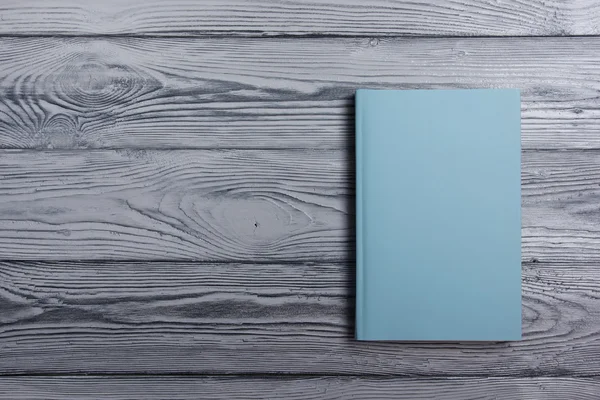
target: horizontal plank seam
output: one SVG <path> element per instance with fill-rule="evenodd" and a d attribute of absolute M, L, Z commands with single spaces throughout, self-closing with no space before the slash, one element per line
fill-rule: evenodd
<path fill-rule="evenodd" d="M 60 153 L 68 152 L 79 153 L 93 151 L 123 151 L 127 150 L 166 151 L 234 151 L 242 150 L 255 151 L 279 151 L 283 150 L 288 151 L 318 151 L 347 150 L 348 147 L 333 146 L 305 147 L 285 146 L 287 147 L 257 147 L 247 146 L 243 147 L 237 146 L 209 146 L 187 147 L 170 147 L 166 146 L 160 147 L 111 147 L 83 148 L 52 148 L 52 149 L 40 147 L 41 148 L 29 148 L 7 147 L 0 146 L 0 151 L 41 152 L 62 152 Z"/>
<path fill-rule="evenodd" d="M 0 34 L 0 38 L 116 38 L 138 38 L 161 39 L 168 38 L 191 39 L 207 39 L 230 38 L 250 39 L 254 38 L 273 39 L 319 39 L 323 38 L 356 39 L 374 38 L 395 39 L 478 39 L 484 38 L 497 39 L 504 38 L 508 39 L 515 38 L 587 38 L 600 37 L 600 34 L 581 34 L 577 35 L 561 34 L 537 35 L 424 35 L 405 35 L 391 34 L 387 35 L 378 33 L 370 34 L 365 33 L 357 34 L 312 33 L 304 34 L 283 34 L 279 33 L 275 34 L 266 33 L 263 31 L 240 31 L 233 33 L 208 33 L 174 31 L 170 33 L 161 34 L 151 33 L 146 34 L 140 33 L 116 33 L 112 34 L 82 33 L 75 34 L 67 33 L 50 33 L 46 34 L 42 33 L 37 34 L 29 33 L 25 33 L 21 34 L 17 33 L 4 33 Z"/>
<path fill-rule="evenodd" d="M 304 260 L 287 259 L 267 260 L 247 260 L 243 259 L 237 260 L 211 260 L 179 259 L 152 259 L 148 260 L 142 259 L 54 259 L 50 260 L 30 259 L 4 259 L 0 258 L 0 263 L 27 263 L 44 264 L 51 265 L 49 264 L 74 263 L 95 265 L 108 264 L 122 264 L 141 263 L 145 264 L 156 263 L 187 264 L 193 263 L 198 264 L 241 265 L 293 265 L 304 266 L 321 265 L 325 264 L 330 265 L 347 265 L 350 259 L 326 259 Z"/>
<path fill-rule="evenodd" d="M 159 372 L 155 373 L 149 372 L 127 372 L 111 373 L 92 371 L 93 372 L 51 373 L 42 372 L 12 373 L 0 373 L 0 378 L 28 377 L 51 378 L 55 377 L 118 378 L 170 378 L 174 377 L 191 379 L 196 378 L 246 379 L 258 379 L 287 380 L 330 377 L 335 378 L 365 378 L 377 380 L 408 379 L 446 380 L 465 379 L 509 378 L 558 378 L 562 377 L 571 378 L 583 378 L 600 380 L 600 375 L 592 374 L 546 374 L 542 373 L 530 374 L 500 375 L 461 375 L 417 374 L 413 375 L 409 374 L 338 374 L 316 373 L 202 373 L 187 373 L 183 372 L 169 373 Z"/>
<path fill-rule="evenodd" d="M 336 150 L 339 151 L 346 151 L 354 149 L 354 146 L 332 147 L 318 147 L 314 148 L 310 147 L 220 147 L 178 147 L 174 148 L 164 147 L 113 147 L 91 148 L 63 148 L 55 148 L 51 149 L 45 148 L 22 148 L 0 147 L 0 152 L 25 153 L 37 153 L 41 152 L 48 153 L 73 153 L 75 154 L 87 152 L 126 151 L 135 151 L 139 150 L 159 152 L 169 152 L 212 151 L 246 151 L 250 152 L 263 151 L 272 151 L 276 152 L 289 151 L 323 153 Z M 563 149 L 559 148 L 523 148 L 520 153 L 591 153 L 600 152 L 600 147 L 596 148 L 567 148 Z"/>
<path fill-rule="evenodd" d="M 591 147 L 587 148 L 563 148 L 565 149 L 557 148 L 522 148 L 521 152 L 524 153 L 564 153 L 569 152 L 573 153 L 590 152 L 592 153 L 600 151 L 600 147 Z"/>
<path fill-rule="evenodd" d="M 309 260 L 296 260 L 292 259 L 270 260 L 259 261 L 253 260 L 221 260 L 167 259 L 60 259 L 45 260 L 35 259 L 4 259 L 0 258 L 0 263 L 15 263 L 24 264 L 28 263 L 49 265 L 66 263 L 71 264 L 101 265 L 106 264 L 150 264 L 157 263 L 184 264 L 225 265 L 289 265 L 302 266 L 331 265 L 346 266 L 353 261 L 354 258 L 334 260 L 325 259 Z M 580 266 L 598 266 L 598 263 L 594 261 L 576 260 L 571 262 L 559 261 L 545 261 L 529 260 L 520 262 L 523 267 L 532 267 L 541 265 L 560 266 L 567 266 L 571 265 Z"/>

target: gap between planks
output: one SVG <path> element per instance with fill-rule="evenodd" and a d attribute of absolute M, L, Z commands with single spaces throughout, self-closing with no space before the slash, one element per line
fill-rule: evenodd
<path fill-rule="evenodd" d="M 377 381 L 402 380 L 421 381 L 451 381 L 465 379 L 474 379 L 478 380 L 491 379 L 508 379 L 549 378 L 565 378 L 588 379 L 600 380 L 600 374 L 574 374 L 552 373 L 526 374 L 510 376 L 500 375 L 483 375 L 467 374 L 450 376 L 446 375 L 415 375 L 389 374 L 385 375 L 368 373 L 313 373 L 259 372 L 255 373 L 251 372 L 246 373 L 240 372 L 225 373 L 179 372 L 103 372 L 99 371 L 91 372 L 59 372 L 55 373 L 30 371 L 25 373 L 12 373 L 0 372 L 0 379 L 7 378 L 88 378 L 92 379 L 97 378 L 138 378 L 142 379 L 149 378 L 172 378 L 193 379 L 202 378 L 264 380 L 291 380 L 320 378 L 367 379 Z"/>
<path fill-rule="evenodd" d="M 0 33 L 0 39 L 4 38 L 9 39 L 13 38 L 18 39 L 52 38 L 61 39 L 117 39 L 121 38 L 125 39 L 129 38 L 134 39 L 181 39 L 192 40 L 229 39 L 235 38 L 240 39 L 263 39 L 267 40 L 272 39 L 290 40 L 301 39 L 354 39 L 358 40 L 365 39 L 383 39 L 398 40 L 402 39 L 413 40 L 442 39 L 546 39 L 577 38 L 599 38 L 600 34 L 562 34 L 540 35 L 420 35 L 400 35 L 370 34 L 358 34 L 350 35 L 318 33 L 320 34 L 281 34 L 265 35 L 258 33 L 254 34 L 240 35 L 209 33 L 201 33 L 192 35 L 180 34 L 159 35 L 153 34 L 120 33 L 112 34 L 62 34 L 58 33 L 54 34 L 34 34 Z"/>

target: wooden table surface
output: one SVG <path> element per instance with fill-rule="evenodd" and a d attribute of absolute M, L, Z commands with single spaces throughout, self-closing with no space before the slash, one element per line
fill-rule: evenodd
<path fill-rule="evenodd" d="M 306 399 L 596 399 L 600 398 L 600 3 L 592 0 L 437 0 L 141 1 L 18 0 L 0 2 L 0 399 L 202 399 L 283 398 Z M 515 343 L 359 343 L 354 340 L 354 256 L 353 93 L 358 88 L 521 88 L 522 101 L 522 252 L 523 340 Z"/>

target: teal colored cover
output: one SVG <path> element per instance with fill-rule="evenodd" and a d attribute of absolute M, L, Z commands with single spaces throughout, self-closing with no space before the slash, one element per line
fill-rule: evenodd
<path fill-rule="evenodd" d="M 520 161 L 520 95 L 518 90 L 506 89 L 474 90 L 375 90 L 359 89 L 356 94 L 356 234 L 357 245 L 356 338 L 360 340 L 451 341 L 506 341 L 521 339 L 521 232 Z"/>

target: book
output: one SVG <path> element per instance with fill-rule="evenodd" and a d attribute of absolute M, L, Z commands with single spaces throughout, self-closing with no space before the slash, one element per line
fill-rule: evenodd
<path fill-rule="evenodd" d="M 361 340 L 441 341 L 508 341 L 521 339 L 521 222 L 520 167 L 520 92 L 512 89 L 450 90 L 380 90 L 358 89 L 356 97 L 356 339 Z"/>

